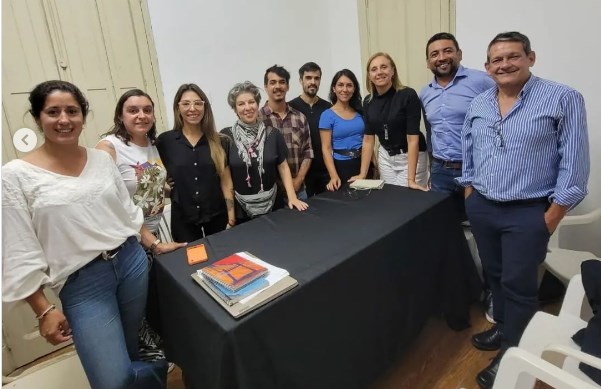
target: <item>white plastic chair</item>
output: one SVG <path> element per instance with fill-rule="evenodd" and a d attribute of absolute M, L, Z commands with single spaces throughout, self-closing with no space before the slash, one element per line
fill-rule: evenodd
<path fill-rule="evenodd" d="M 596 389 L 600 388 L 596 384 L 585 381 L 525 350 L 513 347 L 507 350 L 501 361 L 494 385 L 492 389 L 531 389 L 537 379 L 551 386 L 556 389 Z M 550 346 L 548 350 L 554 352 L 564 355 L 568 355 L 597 368 L 601 368 L 601 360 L 576 350 L 564 349 L 563 346 Z"/>
<path fill-rule="evenodd" d="M 510 348 L 503 357 L 494 384 L 493 389 L 521 389 L 532 388 L 536 378 L 556 389 L 596 389 L 600 388 L 596 384 L 585 381 L 534 355 L 525 350 L 518 348 Z M 597 368 L 601 368 L 601 359 L 592 356 L 579 351 L 570 349 L 563 346 L 550 346 L 548 350 L 564 355 L 568 355 Z"/>
<path fill-rule="evenodd" d="M 563 218 L 556 230 L 549 240 L 548 251 L 544 264 L 548 271 L 558 277 L 566 286 L 575 274 L 580 274 L 580 264 L 585 260 L 597 258 L 594 254 L 589 252 L 565 249 L 559 248 L 559 240 L 560 230 L 564 227 L 574 225 L 579 225 L 590 224 L 601 219 L 601 208 L 598 208 L 593 211 L 583 215 L 571 216 L 567 216 Z"/>
<path fill-rule="evenodd" d="M 578 317 L 587 322 L 591 319 L 593 315 L 591 306 L 589 304 L 582 281 L 582 274 L 578 274 L 573 276 L 567 288 L 561 308 L 559 313 L 559 317 L 570 316 Z"/>
<path fill-rule="evenodd" d="M 562 356 L 557 353 L 548 351 L 552 345 L 560 345 L 565 350 L 580 352 L 580 347 L 572 340 L 572 336 L 578 331 L 587 326 L 587 321 L 582 317 L 590 318 L 591 309 L 586 298 L 582 282 L 581 275 L 577 274 L 570 282 L 558 317 L 544 312 L 537 312 L 529 323 L 523 334 L 519 344 L 519 348 L 527 351 L 536 356 L 540 357 L 585 382 L 595 385 L 593 381 L 578 368 L 579 360 L 572 358 L 571 355 Z M 525 378 L 520 388 L 532 388 L 534 382 L 533 378 Z M 600 359 L 596 357 L 588 355 L 592 358 Z"/>
<path fill-rule="evenodd" d="M 468 226 L 463 226 L 463 231 L 471 254 L 479 276 L 480 280 L 484 282 L 482 262 L 480 258 L 476 242 L 470 227 Z"/>

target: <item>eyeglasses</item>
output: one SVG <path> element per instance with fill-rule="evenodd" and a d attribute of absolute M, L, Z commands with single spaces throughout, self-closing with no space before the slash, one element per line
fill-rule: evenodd
<path fill-rule="evenodd" d="M 205 103 L 205 102 L 201 100 L 197 100 L 195 101 L 182 101 L 178 103 L 181 108 L 185 110 L 187 110 L 191 108 L 192 106 L 197 109 L 204 107 Z"/>
<path fill-rule="evenodd" d="M 495 146 L 499 148 L 503 148 L 504 146 L 504 139 L 502 133 L 502 120 L 498 120 L 494 125 L 495 137 Z"/>

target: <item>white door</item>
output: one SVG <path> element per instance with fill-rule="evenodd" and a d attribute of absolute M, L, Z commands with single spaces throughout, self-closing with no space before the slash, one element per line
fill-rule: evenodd
<path fill-rule="evenodd" d="M 362 61 L 365 67 L 368 59 L 372 54 L 381 51 L 388 52 L 394 59 L 401 82 L 405 85 L 409 86 L 418 91 L 432 78 L 432 74 L 426 67 L 426 58 L 425 47 L 429 38 L 437 32 L 455 32 L 455 0 L 358 0 L 358 6 L 360 22 Z"/>
<path fill-rule="evenodd" d="M 94 146 L 101 135 L 109 130 L 113 122 L 115 104 L 119 96 L 128 89 L 139 88 L 150 94 L 156 105 L 157 129 L 162 130 L 166 128 L 166 118 L 156 57 L 146 2 L 138 0 L 4 0 L 3 5 L 3 43 L 3 163 L 22 155 L 12 144 L 12 134 L 21 127 L 37 128 L 27 112 L 27 93 L 39 82 L 52 79 L 60 79 L 72 82 L 82 89 L 89 101 L 91 109 L 81 141 L 83 145 Z"/>
<path fill-rule="evenodd" d="M 23 127 L 35 129 L 35 123 L 27 112 L 27 100 L 29 91 L 40 81 L 60 78 L 55 59 L 52 41 L 49 32 L 43 5 L 41 1 L 32 1 L 4 0 L 2 4 L 2 94 L 3 121 L 2 125 L 3 163 L 23 154 L 16 151 L 12 143 L 12 136 L 15 131 Z"/>

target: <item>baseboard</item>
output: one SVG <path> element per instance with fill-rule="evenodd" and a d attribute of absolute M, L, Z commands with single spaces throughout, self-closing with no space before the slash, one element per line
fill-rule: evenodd
<path fill-rule="evenodd" d="M 72 351 L 60 355 L 24 370 L 17 375 L 14 373 L 6 377 L 3 376 L 3 384 L 2 389 L 29 389 L 33 388 L 56 389 L 72 388 L 73 389 L 91 389 L 80 361 L 76 352 Z"/>

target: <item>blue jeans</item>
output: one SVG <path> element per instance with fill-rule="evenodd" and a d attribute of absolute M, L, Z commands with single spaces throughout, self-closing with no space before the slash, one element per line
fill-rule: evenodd
<path fill-rule="evenodd" d="M 455 182 L 455 178 L 461 177 L 462 173 L 461 169 L 453 169 L 445 167 L 439 162 L 435 160 L 432 160 L 431 169 L 431 190 L 433 191 L 447 193 L 451 195 L 461 221 L 467 220 L 464 201 L 464 188 L 459 185 Z"/>
<path fill-rule="evenodd" d="M 138 360 L 138 334 L 146 304 L 148 280 L 148 262 L 145 252 L 134 237 L 130 237 L 115 257 L 109 261 L 100 259 L 94 260 L 69 276 L 59 295 L 65 315 L 72 329 L 75 346 L 92 389 L 166 388 L 167 361 L 143 362 Z"/>
<path fill-rule="evenodd" d="M 302 189 L 302 190 L 296 193 L 298 199 L 304 201 L 306 201 L 308 199 L 308 195 L 307 194 L 306 189 Z"/>
<path fill-rule="evenodd" d="M 304 201 L 305 201 L 309 198 L 308 197 L 306 189 L 303 189 L 296 193 L 297 199 Z M 286 204 L 283 206 L 287 208 L 288 204 L 288 198 L 286 197 L 284 197 L 284 203 Z"/>

